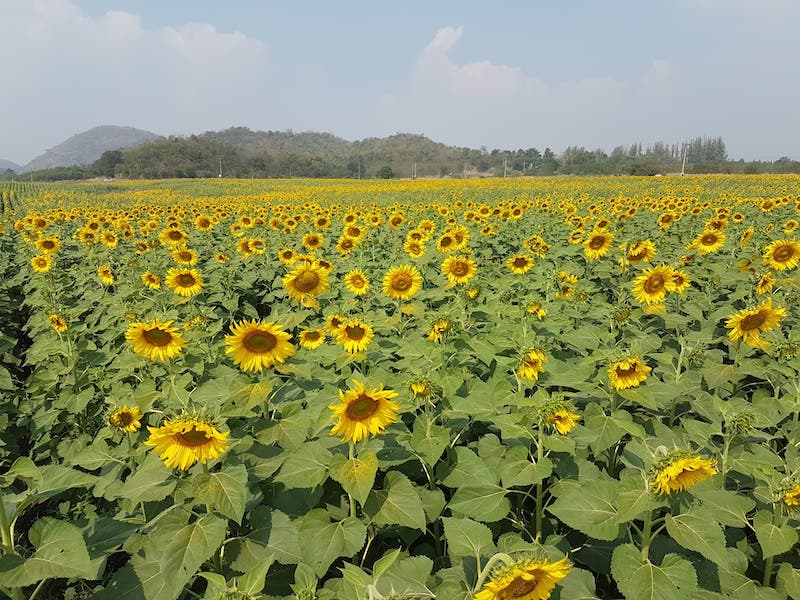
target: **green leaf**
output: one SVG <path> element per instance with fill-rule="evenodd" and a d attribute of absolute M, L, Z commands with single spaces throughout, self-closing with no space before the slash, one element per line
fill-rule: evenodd
<path fill-rule="evenodd" d="M 28 535 L 30 542 L 37 549 L 31 557 L 25 558 L 14 555 L 6 555 L 0 558 L 0 579 L 5 587 L 21 587 L 31 585 L 44 579 L 55 578 L 69 578 L 74 577 L 88 579 L 96 578 L 97 574 L 92 567 L 86 544 L 79 529 L 74 525 L 48 517 L 44 517 L 36 522 L 31 528 Z"/>
<path fill-rule="evenodd" d="M 619 589 L 628 600 L 690 600 L 697 588 L 697 575 L 691 563 L 675 554 L 667 554 L 658 567 L 648 560 L 643 560 L 639 549 L 631 544 L 622 544 L 615 549 L 612 556 L 611 571 Z"/>
<path fill-rule="evenodd" d="M 424 461 L 429 465 L 434 465 L 439 459 L 450 442 L 450 434 L 449 430 L 436 424 L 433 419 L 424 415 L 419 415 L 416 420 L 413 427 L 413 433 L 410 439 L 410 445 L 412 450 L 421 456 Z"/>
<path fill-rule="evenodd" d="M 487 526 L 469 519 L 446 517 L 442 519 L 444 526 L 445 538 L 448 544 L 448 552 L 454 565 L 459 563 L 453 558 L 462 557 L 471 557 L 488 556 L 494 553 L 495 548 L 491 531 Z"/>
<path fill-rule="evenodd" d="M 767 511 L 759 511 L 755 516 L 753 520 L 753 527 L 758 541 L 761 547 L 763 557 L 766 558 L 787 552 L 795 545 L 798 540 L 798 534 L 796 529 L 785 524 L 780 526 L 773 524 L 772 519 L 772 514 Z"/>
<path fill-rule="evenodd" d="M 386 474 L 383 490 L 372 492 L 364 506 L 365 513 L 369 515 L 374 523 L 381 525 L 395 524 L 425 531 L 426 520 L 422 503 L 413 485 L 404 474 L 395 471 L 391 471 Z"/>
<path fill-rule="evenodd" d="M 751 498 L 736 493 L 732 491 L 708 488 L 704 489 L 700 488 L 694 492 L 695 498 L 699 499 L 704 511 L 708 509 L 708 514 L 724 526 L 743 528 L 748 526 L 747 514 L 756 506 L 756 502 Z"/>
<path fill-rule="evenodd" d="M 330 476 L 341 485 L 346 492 L 350 494 L 363 505 L 372 489 L 378 468 L 378 459 L 374 452 L 367 450 L 360 452 L 358 456 L 350 459 L 341 454 L 334 455 L 330 467 Z"/>
<path fill-rule="evenodd" d="M 172 493 L 177 483 L 175 479 L 171 477 L 172 472 L 164 466 L 158 456 L 150 454 L 137 469 L 123 484 L 117 493 L 118 497 L 131 499 L 136 502 L 144 502 L 161 501 Z"/>
<path fill-rule="evenodd" d="M 232 565 L 235 570 L 245 572 L 253 568 L 256 563 L 273 555 L 275 560 L 283 564 L 296 564 L 302 560 L 302 555 L 298 529 L 294 522 L 285 514 L 278 510 L 272 510 L 264 506 L 259 506 L 250 513 L 250 522 L 253 529 L 247 536 L 231 543 L 233 547 L 232 555 L 236 557 Z M 238 547 L 239 551 L 234 550 Z"/>
<path fill-rule="evenodd" d="M 41 480 L 41 474 L 39 469 L 30 458 L 21 456 L 14 461 L 8 471 L 0 476 L 0 486 L 4 487 L 10 485 L 16 479 L 39 481 Z"/>
<path fill-rule="evenodd" d="M 780 592 L 787 595 L 793 600 L 800 600 L 800 569 L 794 569 L 790 563 L 782 563 L 778 570 L 776 578 L 776 589 Z"/>
<path fill-rule="evenodd" d="M 699 553 L 724 568 L 730 568 L 729 558 L 726 548 L 724 532 L 718 523 L 709 519 L 706 514 L 695 512 L 688 512 L 676 516 L 666 515 L 666 525 L 667 531 L 676 542 L 685 548 Z"/>
<path fill-rule="evenodd" d="M 545 457 L 541 459 L 538 463 L 534 463 L 526 457 L 515 460 L 505 460 L 501 463 L 500 470 L 501 481 L 503 486 L 507 488 L 519 486 L 527 486 L 537 484 L 552 474 L 553 464 L 549 458 Z M 520 448 L 523 453 L 527 454 L 527 450 L 520 447 L 516 447 L 513 449 Z"/>
<path fill-rule="evenodd" d="M 414 556 L 399 559 L 380 576 L 380 580 L 375 583 L 378 590 L 386 598 L 390 598 L 393 592 L 397 597 L 416 598 L 432 598 L 436 597 L 426 585 L 433 567 L 433 561 L 425 556 Z"/>
<path fill-rule="evenodd" d="M 591 537 L 603 540 L 613 540 L 617 538 L 619 533 L 619 515 L 615 505 L 618 482 L 614 481 L 595 481 L 588 484 L 584 482 L 564 481 L 559 483 L 558 498 L 547 510 L 569 526 L 579 530 Z"/>
<path fill-rule="evenodd" d="M 272 558 L 269 557 L 261 562 L 241 577 L 237 578 L 237 588 L 248 595 L 258 596 L 264 590 L 266 576 L 269 569 L 273 562 Z"/>
<path fill-rule="evenodd" d="M 49 498 L 69 489 L 78 488 L 88 488 L 94 485 L 98 478 L 96 476 L 84 473 L 68 467 L 60 465 L 46 465 L 38 468 L 41 476 L 41 481 L 35 487 L 34 494 L 37 499 Z"/>
<path fill-rule="evenodd" d="M 564 600 L 597 600 L 595 580 L 593 574 L 589 571 L 573 567 L 565 579 L 560 582 L 560 597 Z"/>
<path fill-rule="evenodd" d="M 247 484 L 248 478 L 247 471 L 244 465 L 225 467 L 222 471 L 209 473 L 201 473 L 196 475 L 193 480 L 193 491 L 196 501 L 205 504 L 229 519 L 241 524 L 247 500 Z"/>
<path fill-rule="evenodd" d="M 328 476 L 328 466 L 331 462 L 333 455 L 317 440 L 305 444 L 298 449 L 293 451 L 288 455 L 275 479 L 290 489 L 297 488 L 314 488 L 324 483 Z"/>
<path fill-rule="evenodd" d="M 458 488 L 448 505 L 449 509 L 456 515 L 461 515 L 485 522 L 494 522 L 502 520 L 508 513 L 510 509 L 510 502 L 505 496 L 508 490 L 498 485 L 481 484 L 477 485 L 465 485 Z"/>
<path fill-rule="evenodd" d="M 305 562 L 313 567 L 317 576 L 322 577 L 327 571 L 332 562 L 340 557 L 351 557 L 363 547 L 366 536 L 366 527 L 359 519 L 352 517 L 348 517 L 341 521 L 331 521 L 327 512 L 323 509 L 314 509 L 307 513 L 302 519 L 300 527 L 300 542 Z"/>

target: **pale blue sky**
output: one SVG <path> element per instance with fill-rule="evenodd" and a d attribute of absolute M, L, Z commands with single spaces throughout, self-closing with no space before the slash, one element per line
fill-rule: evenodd
<path fill-rule="evenodd" d="M 731 157 L 773 159 L 786 155 L 800 159 L 800 120 L 796 103 L 800 93 L 799 0 L 665 0 L 482 2 L 409 0 L 398 2 L 143 0 L 0 0 L 3 23 L 4 66 L 0 110 L 0 157 L 23 163 L 74 134 L 100 124 L 129 125 L 162 134 L 185 134 L 240 125 L 256 129 L 324 130 L 351 139 L 413 131 L 452 145 L 495 148 L 549 147 L 558 152 L 571 144 L 606 150 L 632 143 L 675 142 L 698 135 L 724 137 Z"/>

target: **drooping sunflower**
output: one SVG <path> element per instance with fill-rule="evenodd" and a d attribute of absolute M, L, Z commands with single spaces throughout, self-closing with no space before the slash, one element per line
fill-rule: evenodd
<path fill-rule="evenodd" d="M 768 264 L 771 269 L 779 271 L 795 269 L 800 263 L 800 242 L 793 239 L 786 239 L 782 240 L 776 240 L 767 246 L 763 255 L 764 262 Z"/>
<path fill-rule="evenodd" d="M 740 248 L 743 249 L 746 247 L 754 234 L 754 228 L 755 227 L 751 226 L 745 230 L 741 235 L 739 241 Z"/>
<path fill-rule="evenodd" d="M 547 356 L 540 350 L 530 350 L 522 356 L 517 372 L 520 377 L 528 381 L 537 381 L 540 373 L 544 372 L 543 363 L 548 360 Z"/>
<path fill-rule="evenodd" d="M 428 340 L 438 343 L 449 333 L 453 325 L 449 319 L 440 319 L 434 322 L 427 336 Z"/>
<path fill-rule="evenodd" d="M 594 230 L 589 236 L 584 245 L 584 254 L 588 260 L 592 261 L 597 260 L 607 254 L 611 249 L 613 241 L 613 235 L 605 231 Z"/>
<path fill-rule="evenodd" d="M 647 365 L 638 357 L 629 357 L 611 364 L 608 370 L 609 380 L 612 386 L 615 390 L 619 390 L 637 387 L 646 380 L 652 369 Z"/>
<path fill-rule="evenodd" d="M 492 573 L 492 577 L 474 597 L 474 600 L 547 600 L 551 595 L 557 583 L 567 576 L 572 566 L 566 557 L 558 561 L 551 562 L 544 558 L 528 559 L 519 560 L 512 564 L 508 564 Z"/>
<path fill-rule="evenodd" d="M 204 282 L 199 272 L 195 269 L 187 269 L 169 268 L 167 274 L 165 281 L 166 285 L 172 289 L 174 293 L 186 297 L 190 297 L 202 291 L 204 286 Z"/>
<path fill-rule="evenodd" d="M 721 249 L 725 242 L 726 238 L 724 232 L 720 231 L 709 230 L 707 229 L 700 233 L 693 242 L 688 245 L 688 248 L 697 250 L 699 254 L 703 255 L 717 252 Z"/>
<path fill-rule="evenodd" d="M 770 273 L 766 273 L 760 278 L 758 283 L 756 287 L 756 295 L 762 295 L 772 290 L 777 281 L 775 277 Z"/>
<path fill-rule="evenodd" d="M 691 280 L 689 278 L 687 274 L 682 271 L 674 270 L 672 274 L 672 281 L 674 288 L 674 292 L 681 294 L 689 288 L 691 284 Z"/>
<path fill-rule="evenodd" d="M 508 267 L 513 274 L 518 275 L 522 275 L 531 269 L 535 261 L 529 256 L 522 254 L 518 254 L 509 258 L 507 262 Z"/>
<path fill-rule="evenodd" d="M 352 380 L 356 388 L 345 391 L 339 390 L 340 403 L 328 407 L 338 420 L 331 430 L 331 435 L 342 436 L 344 442 L 351 440 L 356 443 L 365 438 L 380 433 L 390 424 L 397 422 L 400 404 L 391 400 L 398 395 L 396 391 L 384 389 L 382 384 L 379 388 L 367 388 L 363 382 Z"/>
<path fill-rule="evenodd" d="M 122 405 L 111 412 L 108 416 L 108 421 L 109 425 L 123 432 L 130 433 L 134 433 L 141 428 L 142 411 L 136 406 L 129 407 L 126 405 Z"/>
<path fill-rule="evenodd" d="M 469 256 L 449 256 L 443 261 L 441 266 L 442 274 L 446 276 L 450 287 L 468 282 L 477 272 L 477 266 L 475 260 Z"/>
<path fill-rule="evenodd" d="M 348 318 L 340 314 L 334 313 L 329 315 L 326 319 L 325 329 L 334 336 L 338 335 L 339 330 L 348 322 Z"/>
<path fill-rule="evenodd" d="M 672 267 L 665 265 L 659 265 L 661 266 L 651 267 L 642 272 L 639 276 L 634 279 L 632 292 L 636 300 L 643 304 L 652 305 L 658 305 L 663 304 L 667 292 L 675 291 L 676 287 L 673 279 L 674 271 Z"/>
<path fill-rule="evenodd" d="M 159 427 L 147 427 L 151 437 L 144 444 L 153 447 L 153 451 L 159 454 L 166 467 L 187 470 L 199 461 L 202 464 L 220 457 L 228 447 L 229 432 L 221 432 L 210 422 L 203 418 L 189 416 L 166 421 Z"/>
<path fill-rule="evenodd" d="M 526 310 L 527 314 L 535 315 L 540 322 L 547 315 L 547 311 L 539 302 L 534 302 L 527 305 Z"/>
<path fill-rule="evenodd" d="M 361 269 L 353 269 L 345 275 L 345 283 L 347 290 L 356 296 L 363 296 L 369 289 L 369 281 Z"/>
<path fill-rule="evenodd" d="M 126 339 L 132 346 L 135 353 L 147 357 L 152 361 L 161 360 L 167 360 L 180 354 L 187 343 L 174 325 L 172 320 L 163 322 L 156 319 L 148 323 L 136 322 L 130 324 L 125 334 Z"/>
<path fill-rule="evenodd" d="M 147 288 L 151 289 L 156 290 L 160 289 L 161 285 L 161 277 L 158 275 L 148 270 L 143 273 L 141 277 L 142 282 Z"/>
<path fill-rule="evenodd" d="M 634 242 L 628 246 L 625 261 L 629 265 L 633 265 L 642 262 L 651 262 L 655 256 L 656 252 L 655 244 L 651 240 L 647 239 Z"/>
<path fill-rule="evenodd" d="M 300 341 L 299 343 L 302 348 L 310 350 L 316 349 L 324 343 L 326 339 L 326 334 L 324 330 L 316 328 L 314 329 L 307 329 L 300 332 Z"/>
<path fill-rule="evenodd" d="M 257 372 L 264 368 L 272 367 L 276 363 L 284 363 L 286 359 L 295 353 L 295 349 L 289 340 L 291 335 L 283 330 L 280 326 L 272 322 L 258 322 L 251 320 L 234 323 L 231 327 L 231 334 L 226 336 L 226 354 L 230 354 L 235 365 L 239 366 L 243 371 Z"/>
<path fill-rule="evenodd" d="M 382 283 L 383 293 L 390 298 L 398 300 L 404 301 L 409 299 L 422 289 L 422 276 L 419 270 L 415 266 L 407 264 L 391 268 L 385 275 Z"/>
<path fill-rule="evenodd" d="M 230 257 L 227 255 L 223 253 L 218 253 L 214 255 L 214 260 L 218 263 L 222 264 L 226 263 L 230 261 Z"/>
<path fill-rule="evenodd" d="M 409 383 L 409 387 L 413 395 L 417 397 L 424 398 L 428 396 L 432 393 L 432 389 L 430 384 L 427 380 L 423 379 L 415 379 Z"/>
<path fill-rule="evenodd" d="M 108 264 L 104 264 L 98 268 L 97 273 L 101 283 L 106 286 L 114 284 L 115 278 L 113 272 Z"/>
<path fill-rule="evenodd" d="M 577 423 L 581 418 L 579 414 L 573 412 L 565 407 L 559 407 L 546 417 L 546 422 L 556 429 L 560 434 L 565 435 L 569 433 L 577 424 Z"/>
<path fill-rule="evenodd" d="M 302 304 L 307 305 L 310 300 L 313 304 L 315 297 L 329 288 L 329 276 L 328 271 L 311 262 L 303 261 L 286 275 L 282 279 L 283 285 L 290 297 L 296 300 Z"/>
<path fill-rule="evenodd" d="M 715 460 L 710 458 L 703 458 L 697 454 L 692 455 L 679 455 L 668 461 L 659 468 L 651 485 L 653 493 L 661 495 L 667 495 L 686 490 L 716 474 Z"/>
<path fill-rule="evenodd" d="M 782 318 L 786 316 L 786 309 L 781 307 L 773 307 L 771 298 L 767 298 L 758 308 L 741 311 L 730 317 L 725 323 L 725 327 L 731 329 L 728 335 L 730 341 L 735 341 L 739 339 L 750 346 L 762 349 L 769 347 L 769 342 L 760 338 L 760 333 L 765 332 L 779 326 Z"/>
<path fill-rule="evenodd" d="M 346 352 L 350 354 L 354 354 L 365 351 L 374 336 L 373 328 L 370 325 L 358 320 L 348 320 L 335 332 L 337 343 L 342 344 Z"/>
<path fill-rule="evenodd" d="M 68 328 L 68 324 L 66 320 L 62 315 L 54 313 L 48 316 L 48 320 L 54 330 L 59 333 L 64 333 Z"/>
<path fill-rule="evenodd" d="M 37 273 L 44 273 L 48 271 L 52 268 L 53 263 L 53 259 L 51 255 L 47 254 L 44 254 L 33 257 L 30 262 L 32 269 Z"/>

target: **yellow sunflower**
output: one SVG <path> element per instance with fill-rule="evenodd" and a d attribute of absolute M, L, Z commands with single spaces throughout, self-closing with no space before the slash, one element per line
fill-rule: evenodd
<path fill-rule="evenodd" d="M 347 322 L 348 318 L 340 314 L 335 313 L 330 315 L 326 319 L 325 329 L 334 336 L 338 335 L 339 331 Z"/>
<path fill-rule="evenodd" d="M 756 288 L 756 295 L 762 295 L 772 290 L 777 281 L 775 277 L 770 273 L 766 273 L 760 278 Z"/>
<path fill-rule="evenodd" d="M 530 350 L 523 355 L 517 373 L 521 378 L 530 381 L 537 381 L 540 373 L 544 372 L 543 363 L 549 360 L 541 350 Z"/>
<path fill-rule="evenodd" d="M 130 324 L 125 334 L 126 339 L 132 346 L 135 353 L 147 357 L 152 361 L 161 360 L 167 360 L 180 354 L 186 343 L 176 327 L 172 325 L 173 321 L 161 321 L 156 319 L 148 323 L 136 322 Z"/>
<path fill-rule="evenodd" d="M 409 387 L 414 396 L 423 398 L 429 396 L 432 392 L 431 386 L 427 380 L 421 379 L 417 379 L 410 382 Z"/>
<path fill-rule="evenodd" d="M 725 242 L 726 237 L 723 231 L 705 230 L 697 236 L 693 242 L 688 245 L 688 248 L 697 250 L 699 254 L 703 255 L 717 252 L 721 249 Z"/>
<path fill-rule="evenodd" d="M 68 324 L 65 318 L 59 314 L 54 314 L 48 315 L 48 320 L 54 330 L 59 333 L 64 333 L 68 328 Z"/>
<path fill-rule="evenodd" d="M 354 354 L 365 351 L 374 336 L 373 328 L 369 325 L 359 320 L 348 320 L 335 332 L 337 343 L 342 344 L 346 352 L 350 354 Z"/>
<path fill-rule="evenodd" d="M 143 283 L 147 288 L 151 289 L 156 290 L 160 289 L 161 285 L 161 278 L 159 275 L 155 274 L 150 271 L 146 271 L 142 274 L 141 279 Z"/>
<path fill-rule="evenodd" d="M 531 269 L 535 261 L 529 256 L 522 254 L 518 254 L 508 258 L 507 264 L 512 273 L 516 275 L 522 275 Z"/>
<path fill-rule="evenodd" d="M 345 392 L 339 390 L 340 404 L 328 406 L 338 420 L 331 430 L 331 435 L 342 436 L 343 440 L 357 442 L 367 437 L 381 433 L 388 425 L 397 422 L 401 404 L 391 401 L 397 394 L 394 390 L 384 389 L 382 385 L 378 388 L 366 388 L 364 383 L 354 380 L 355 389 L 350 389 Z"/>
<path fill-rule="evenodd" d="M 611 250 L 613 239 L 613 235 L 605 231 L 593 231 L 584 244 L 584 255 L 591 261 L 597 260 L 607 254 Z"/>
<path fill-rule="evenodd" d="M 655 256 L 656 252 L 655 244 L 650 239 L 643 240 L 634 242 L 628 246 L 625 261 L 629 265 L 633 265 L 639 262 L 651 262 Z"/>
<path fill-rule="evenodd" d="M 567 576 L 572 566 L 566 557 L 553 563 L 545 559 L 529 559 L 518 561 L 496 571 L 480 591 L 475 594 L 474 600 L 547 600 L 551 595 L 557 583 Z"/>
<path fill-rule="evenodd" d="M 787 270 L 794 270 L 800 263 L 800 242 L 793 239 L 785 239 L 783 240 L 776 240 L 767 246 L 763 255 L 764 262 L 768 264 L 771 269 L 780 271 Z"/>
<path fill-rule="evenodd" d="M 49 271 L 52 267 L 53 263 L 53 259 L 51 255 L 47 254 L 39 255 L 31 259 L 30 263 L 33 270 L 37 273 L 43 273 Z"/>
<path fill-rule="evenodd" d="M 302 331 L 301 330 L 299 343 L 302 348 L 311 350 L 316 349 L 324 343 L 326 338 L 326 334 L 324 330 L 320 329 L 307 329 Z"/>
<path fill-rule="evenodd" d="M 741 311 L 729 318 L 724 325 L 731 330 L 728 335 L 730 341 L 742 339 L 744 343 L 757 348 L 766 349 L 770 345 L 768 341 L 760 339 L 760 333 L 765 332 L 779 326 L 782 318 L 786 316 L 786 309 L 781 307 L 772 307 L 772 301 L 769 297 L 758 308 Z"/>
<path fill-rule="evenodd" d="M 667 292 L 675 291 L 676 285 L 673 280 L 674 270 L 672 267 L 665 265 L 651 267 L 642 272 L 639 276 L 634 279 L 633 286 L 633 295 L 640 303 L 650 305 L 658 305 L 663 304 Z"/>
<path fill-rule="evenodd" d="M 98 276 L 100 280 L 103 285 L 111 285 L 115 283 L 115 278 L 110 266 L 107 264 L 99 267 L 97 271 Z"/>
<path fill-rule="evenodd" d="M 226 336 L 226 354 L 232 355 L 233 362 L 244 371 L 257 372 L 264 368 L 268 368 L 277 363 L 284 363 L 286 359 L 295 353 L 295 347 L 288 341 L 291 336 L 278 325 L 272 322 L 258 322 L 251 320 L 234 323 L 231 327 L 231 334 Z"/>
<path fill-rule="evenodd" d="M 369 289 L 369 281 L 361 269 L 353 269 L 345 275 L 345 284 L 348 291 L 357 296 L 363 296 Z"/>
<path fill-rule="evenodd" d="M 420 257 L 424 255 L 426 251 L 425 245 L 419 241 L 412 240 L 408 240 L 404 243 L 403 250 L 408 254 L 410 258 L 415 259 Z"/>
<path fill-rule="evenodd" d="M 185 232 L 177 228 L 167 228 L 160 234 L 158 239 L 163 245 L 171 247 L 182 246 L 187 242 L 189 236 Z"/>
<path fill-rule="evenodd" d="M 290 297 L 296 300 L 305 306 L 315 303 L 315 297 L 329 288 L 329 272 L 312 262 L 302 261 L 299 265 L 282 278 L 283 285 Z"/>
<path fill-rule="evenodd" d="M 184 417 L 171 421 L 167 421 L 160 427 L 148 427 L 150 435 L 145 445 L 154 447 L 153 451 L 159 454 L 166 467 L 187 470 L 199 461 L 204 464 L 209 460 L 219 458 L 229 446 L 228 440 L 229 432 L 221 432 L 211 423 L 205 419 L 193 417 Z"/>
<path fill-rule="evenodd" d="M 187 269 L 169 268 L 167 274 L 165 282 L 176 294 L 186 297 L 190 297 L 203 290 L 204 282 L 199 272 L 195 269 Z"/>
<path fill-rule="evenodd" d="M 438 343 L 449 333 L 452 328 L 452 322 L 447 319 L 440 319 L 435 321 L 430 330 L 427 336 L 430 341 Z"/>
<path fill-rule="evenodd" d="M 60 249 L 61 243 L 60 238 L 53 236 L 48 237 L 44 237 L 37 240 L 34 245 L 37 250 L 45 254 L 54 254 Z"/>
<path fill-rule="evenodd" d="M 129 407 L 123 404 L 108 415 L 108 423 L 113 427 L 127 433 L 133 433 L 137 431 L 141 428 L 142 411 L 136 406 Z"/>
<path fill-rule="evenodd" d="M 637 387 L 646 380 L 652 369 L 647 365 L 638 357 L 629 357 L 612 364 L 608 370 L 609 380 L 612 386 L 615 390 L 619 390 Z"/>
<path fill-rule="evenodd" d="M 472 257 L 466 256 L 449 256 L 443 261 L 441 266 L 442 274 L 447 277 L 450 287 L 468 282 L 476 274 L 477 270 L 476 262 Z"/>
<path fill-rule="evenodd" d="M 390 298 L 398 300 L 404 301 L 409 299 L 422 289 L 422 276 L 418 269 L 412 265 L 402 265 L 400 266 L 391 268 L 384 276 L 382 284 L 384 294 Z"/>
<path fill-rule="evenodd" d="M 674 287 L 674 292 L 681 294 L 689 288 L 691 284 L 691 280 L 689 278 L 687 274 L 682 271 L 674 270 L 672 274 L 672 283 Z"/>
<path fill-rule="evenodd" d="M 305 234 L 302 239 L 302 245 L 306 248 L 310 250 L 314 250 L 319 248 L 324 245 L 324 236 L 318 233 L 312 232 Z"/>
<path fill-rule="evenodd" d="M 560 434 L 565 435 L 569 433 L 577 424 L 577 422 L 581 419 L 580 415 L 574 413 L 565 407 L 559 407 L 546 417 L 546 422 L 556 429 Z"/>
<path fill-rule="evenodd" d="M 745 230 L 741 235 L 739 241 L 740 248 L 743 249 L 746 247 L 754 234 L 754 228 L 755 227 L 751 226 Z"/>
<path fill-rule="evenodd" d="M 655 494 L 669 494 L 686 490 L 716 474 L 715 459 L 702 458 L 698 455 L 677 457 L 659 469 L 651 485 Z"/>
<path fill-rule="evenodd" d="M 187 248 L 177 248 L 172 251 L 172 257 L 175 262 L 182 265 L 193 266 L 197 264 L 199 256 L 195 250 Z"/>
<path fill-rule="evenodd" d="M 205 215 L 199 215 L 195 218 L 194 223 L 195 227 L 200 231 L 205 232 L 211 231 L 213 228 L 215 223 L 215 219 L 213 217 Z"/>
<path fill-rule="evenodd" d="M 793 509 L 800 509 L 800 483 L 784 493 L 782 497 L 784 504 Z"/>
<path fill-rule="evenodd" d="M 527 314 L 535 315 L 540 322 L 547 314 L 546 309 L 538 302 L 527 304 L 526 311 Z"/>

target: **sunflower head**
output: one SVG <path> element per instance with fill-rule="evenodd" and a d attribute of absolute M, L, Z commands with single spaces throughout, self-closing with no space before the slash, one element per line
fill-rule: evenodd
<path fill-rule="evenodd" d="M 724 326 L 732 330 L 728 333 L 729 341 L 736 341 L 740 339 L 745 343 L 753 347 L 765 349 L 770 345 L 768 341 L 761 339 L 760 333 L 766 332 L 780 325 L 782 318 L 786 316 L 786 309 L 781 307 L 773 307 L 771 298 L 767 298 L 758 308 L 743 310 L 728 318 Z"/>
<path fill-rule="evenodd" d="M 175 294 L 188 298 L 202 291 L 204 284 L 203 279 L 198 271 L 194 269 L 186 269 L 170 268 L 168 270 L 165 282 L 167 286 L 171 288 Z"/>
<path fill-rule="evenodd" d="M 565 557 L 558 561 L 551 562 L 542 553 L 537 553 L 533 556 L 519 558 L 513 562 L 507 561 L 501 566 L 493 570 L 488 581 L 474 596 L 474 600 L 546 600 L 550 597 L 555 586 L 568 575 L 572 565 Z"/>
<path fill-rule="evenodd" d="M 449 319 L 439 319 L 433 323 L 427 337 L 430 341 L 438 343 L 442 341 L 445 336 L 452 330 L 453 324 Z"/>
<path fill-rule="evenodd" d="M 796 268 L 800 262 L 800 242 L 793 239 L 786 239 L 782 240 L 776 240 L 767 246 L 763 255 L 763 260 L 772 269 L 777 271 L 792 270 Z"/>
<path fill-rule="evenodd" d="M 307 329 L 300 332 L 300 341 L 299 343 L 302 348 L 310 350 L 316 349 L 324 343 L 326 339 L 326 332 L 322 329 L 317 328 L 313 329 Z"/>
<path fill-rule="evenodd" d="M 310 302 L 312 304 L 315 297 L 329 288 L 329 272 L 311 261 L 302 261 L 289 273 L 283 277 L 283 285 L 290 297 L 304 305 Z"/>
<path fill-rule="evenodd" d="M 335 333 L 337 342 L 343 345 L 345 351 L 350 354 L 354 354 L 365 351 L 372 340 L 374 336 L 373 328 L 368 324 L 359 320 L 346 320 Z"/>
<path fill-rule="evenodd" d="M 475 261 L 472 257 L 466 256 L 450 256 L 442 262 L 441 268 L 443 275 L 447 277 L 448 281 L 450 287 L 465 283 L 475 276 L 477 269 Z"/>
<path fill-rule="evenodd" d="M 103 285 L 111 285 L 115 283 L 115 278 L 110 266 L 107 264 L 99 267 L 97 273 L 100 280 Z"/>
<path fill-rule="evenodd" d="M 231 334 L 226 336 L 226 354 L 231 355 L 234 364 L 239 366 L 243 371 L 252 372 L 258 372 L 263 368 L 270 368 L 276 363 L 284 363 L 286 359 L 295 353 L 295 349 L 289 340 L 291 336 L 278 325 L 272 322 L 258 322 L 251 320 L 234 323 L 231 327 Z"/>
<path fill-rule="evenodd" d="M 588 260 L 593 261 L 598 259 L 607 254 L 611 250 L 613 239 L 613 235 L 605 231 L 596 230 L 590 234 L 584 245 L 584 254 Z"/>
<path fill-rule="evenodd" d="M 134 433 L 141 428 L 142 411 L 136 406 L 128 407 L 126 404 L 116 408 L 109 413 L 107 418 L 110 426 L 127 433 Z"/>
<path fill-rule="evenodd" d="M 219 458 L 229 446 L 228 436 L 230 432 L 220 432 L 209 419 L 195 415 L 188 415 L 171 420 L 167 420 L 161 427 L 147 427 L 150 435 L 145 445 L 152 446 L 155 453 L 159 454 L 166 467 L 187 470 L 198 462 L 204 464 L 209 460 L 213 460 Z"/>
<path fill-rule="evenodd" d="M 517 375 L 521 378 L 528 381 L 537 381 L 540 373 L 544 372 L 543 365 L 548 359 L 544 352 L 537 349 L 525 351 L 521 358 L 519 366 L 517 370 Z"/>
<path fill-rule="evenodd" d="M 509 258 L 507 262 L 507 266 L 512 273 L 516 275 L 522 275 L 531 269 L 534 263 L 533 259 L 529 256 L 522 254 L 518 254 Z"/>
<path fill-rule="evenodd" d="M 187 344 L 177 328 L 173 326 L 173 321 L 161 321 L 156 319 L 148 323 L 134 322 L 130 324 L 125 334 L 126 339 L 131 345 L 135 353 L 147 357 L 152 361 L 169 359 L 179 355 Z"/>
<path fill-rule="evenodd" d="M 663 452 L 650 471 L 651 490 L 654 494 L 663 495 L 668 495 L 686 490 L 716 474 L 716 461 L 712 458 L 703 458 L 698 454 L 686 451 L 677 450 L 670 452 Z"/>
<path fill-rule="evenodd" d="M 345 284 L 348 291 L 356 296 L 361 296 L 367 293 L 369 289 L 369 281 L 361 269 L 355 269 L 345 274 Z"/>
<path fill-rule="evenodd" d="M 68 324 L 66 320 L 62 315 L 55 313 L 48 315 L 48 320 L 51 326 L 56 332 L 61 333 L 66 332 L 68 328 Z"/>
<path fill-rule="evenodd" d="M 634 279 L 632 292 L 635 298 L 641 303 L 647 305 L 660 305 L 664 303 L 667 292 L 674 292 L 677 286 L 673 277 L 675 272 L 673 268 L 667 265 L 662 265 L 647 269 Z"/>
<path fill-rule="evenodd" d="M 619 390 L 637 387 L 646 380 L 652 369 L 642 361 L 642 359 L 636 356 L 631 356 L 615 362 L 609 366 L 608 373 L 610 383 L 615 390 Z"/>
<path fill-rule="evenodd" d="M 409 299 L 422 289 L 422 276 L 419 270 L 413 265 L 408 264 L 391 268 L 385 275 L 382 283 L 383 293 L 390 298 L 398 300 L 404 301 Z"/>
<path fill-rule="evenodd" d="M 382 385 L 378 388 L 367 388 L 363 382 L 353 380 L 354 389 L 339 392 L 340 404 L 328 406 L 338 420 L 331 430 L 331 435 L 343 437 L 343 441 L 350 441 L 357 442 L 364 438 L 381 433 L 387 425 L 397 422 L 400 405 L 392 400 L 398 394 L 392 390 L 384 389 Z"/>

